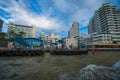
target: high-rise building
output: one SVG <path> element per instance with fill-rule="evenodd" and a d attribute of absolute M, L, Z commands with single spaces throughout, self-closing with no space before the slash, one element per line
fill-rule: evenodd
<path fill-rule="evenodd" d="M 3 24 L 3 20 L 1 18 L 0 20 L 0 33 L 2 30 Z"/>
<path fill-rule="evenodd" d="M 35 37 L 35 26 L 31 26 L 21 25 L 15 24 L 10 22 L 9 24 L 7 33 L 9 34 L 11 30 L 12 31 L 13 31 L 17 34 L 21 32 L 23 32 L 23 37 L 26 38 Z"/>
<path fill-rule="evenodd" d="M 120 43 L 120 10 L 115 7 L 117 6 L 113 6 L 108 3 L 106 3 L 102 5 L 99 9 L 95 11 L 94 15 L 90 21 L 89 20 L 88 31 L 89 34 L 97 32 L 99 34 L 111 34 L 113 43 Z"/>
<path fill-rule="evenodd" d="M 71 28 L 70 29 L 68 33 L 69 37 L 69 38 L 73 38 L 77 36 L 79 36 L 79 24 L 75 21 L 74 21 Z"/>
<path fill-rule="evenodd" d="M 99 18 L 98 11 L 96 10 L 93 17 L 92 18 L 89 22 L 88 29 L 88 33 L 90 34 L 96 32 L 101 32 L 100 19 Z"/>

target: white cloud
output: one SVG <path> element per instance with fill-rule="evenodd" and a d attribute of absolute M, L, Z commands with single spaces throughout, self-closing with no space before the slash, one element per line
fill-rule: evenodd
<path fill-rule="evenodd" d="M 93 15 L 95 10 L 99 8 L 103 3 L 107 1 L 111 1 L 112 3 L 112 0 L 58 0 L 39 0 L 36 2 L 39 4 L 33 3 L 32 2 L 33 7 L 34 7 L 39 11 L 41 8 L 42 12 L 41 14 L 36 14 L 36 13 L 29 10 L 30 7 L 31 9 L 31 4 L 29 4 L 28 0 L 19 0 L 19 2 L 17 2 L 14 0 L 0 0 L 0 8 L 0 9 L 5 10 L 5 11 L 10 13 L 11 14 L 11 18 L 9 20 L 19 24 L 33 25 L 32 24 L 36 25 L 38 29 L 37 31 L 37 34 L 43 30 L 44 31 L 51 32 L 53 31 L 58 34 L 58 33 L 65 32 L 65 30 L 67 34 L 67 32 L 71 26 L 72 22 L 75 20 L 79 22 L 80 26 L 80 28 L 82 28 L 88 25 L 90 19 Z M 53 13 L 54 16 L 54 14 L 57 16 L 53 17 L 50 17 Z M 2 7 L 1 5 L 4 4 L 5 6 L 6 7 Z M 85 29 L 85 32 L 83 29 L 83 32 L 87 33 Z M 118 0 L 114 0 L 117 2 L 118 2 Z M 40 28 L 40 31 L 38 31 L 39 30 Z M 6 21 L 7 23 L 7 20 Z"/>
<path fill-rule="evenodd" d="M 69 19 L 70 23 L 71 24 L 74 20 L 79 22 L 81 26 L 79 27 L 82 27 L 87 26 L 91 17 L 92 17 L 95 10 L 96 9 L 97 9 L 102 5 L 103 1 L 104 0 L 68 0 L 70 1 L 66 0 L 62 0 L 58 1 L 57 0 L 53 0 L 55 4 L 56 7 L 61 11 L 68 14 L 69 15 Z M 83 21 L 84 19 L 84 23 Z"/>
<path fill-rule="evenodd" d="M 68 2 L 65 0 L 58 0 L 60 1 L 56 0 L 53 0 L 54 3 L 57 8 L 59 8 L 59 10 L 63 11 L 61 12 L 66 12 L 69 8 L 69 4 L 70 6 L 69 2 Z"/>
<path fill-rule="evenodd" d="M 20 5 L 23 4 L 21 5 L 25 4 L 21 2 L 18 3 L 12 0 L 13 1 L 9 3 L 12 3 L 9 5 L 3 1 L 5 5 L 6 4 L 7 4 L 7 8 L 5 8 L 1 6 L 0 5 L 0 9 L 4 10 L 5 11 L 10 13 L 11 14 L 11 18 L 8 20 L 19 24 L 31 25 L 35 25 L 38 27 L 36 28 L 47 30 L 51 30 L 57 32 L 58 31 L 59 33 L 59 30 L 63 30 L 61 28 L 61 26 L 64 24 L 62 23 L 58 20 L 57 19 L 48 17 L 50 14 L 51 11 L 52 13 L 51 7 L 47 14 L 40 15 L 32 13 L 27 10 Z"/>

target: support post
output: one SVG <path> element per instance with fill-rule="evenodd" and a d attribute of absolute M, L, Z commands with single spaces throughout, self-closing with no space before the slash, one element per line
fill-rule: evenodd
<path fill-rule="evenodd" d="M 94 54 L 94 45 L 92 45 L 92 54 Z"/>

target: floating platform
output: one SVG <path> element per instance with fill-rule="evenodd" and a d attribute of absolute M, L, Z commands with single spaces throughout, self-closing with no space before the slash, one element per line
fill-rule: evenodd
<path fill-rule="evenodd" d="M 88 54 L 88 50 L 71 50 L 67 51 L 61 50 L 54 50 L 49 52 L 51 53 L 49 54 L 58 55 L 75 55 Z"/>
<path fill-rule="evenodd" d="M 44 55 L 44 51 L 42 50 L 0 50 L 0 56 L 33 56 L 40 55 Z"/>

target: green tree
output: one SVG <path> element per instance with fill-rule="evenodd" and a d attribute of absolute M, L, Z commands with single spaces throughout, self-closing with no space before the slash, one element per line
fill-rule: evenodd
<path fill-rule="evenodd" d="M 12 30 L 10 30 L 9 33 L 9 38 L 12 39 L 15 37 L 16 33 Z"/>
<path fill-rule="evenodd" d="M 20 32 L 19 33 L 19 37 L 23 37 L 25 33 L 22 31 Z"/>
<path fill-rule="evenodd" d="M 22 31 L 18 33 L 16 33 L 12 30 L 10 30 L 8 36 L 9 34 L 9 38 L 10 42 L 14 37 L 23 37 L 25 33 Z"/>
<path fill-rule="evenodd" d="M 6 33 L 2 32 L 0 32 L 0 33 L 0 41 L 7 41 L 6 37 L 5 39 Z"/>

